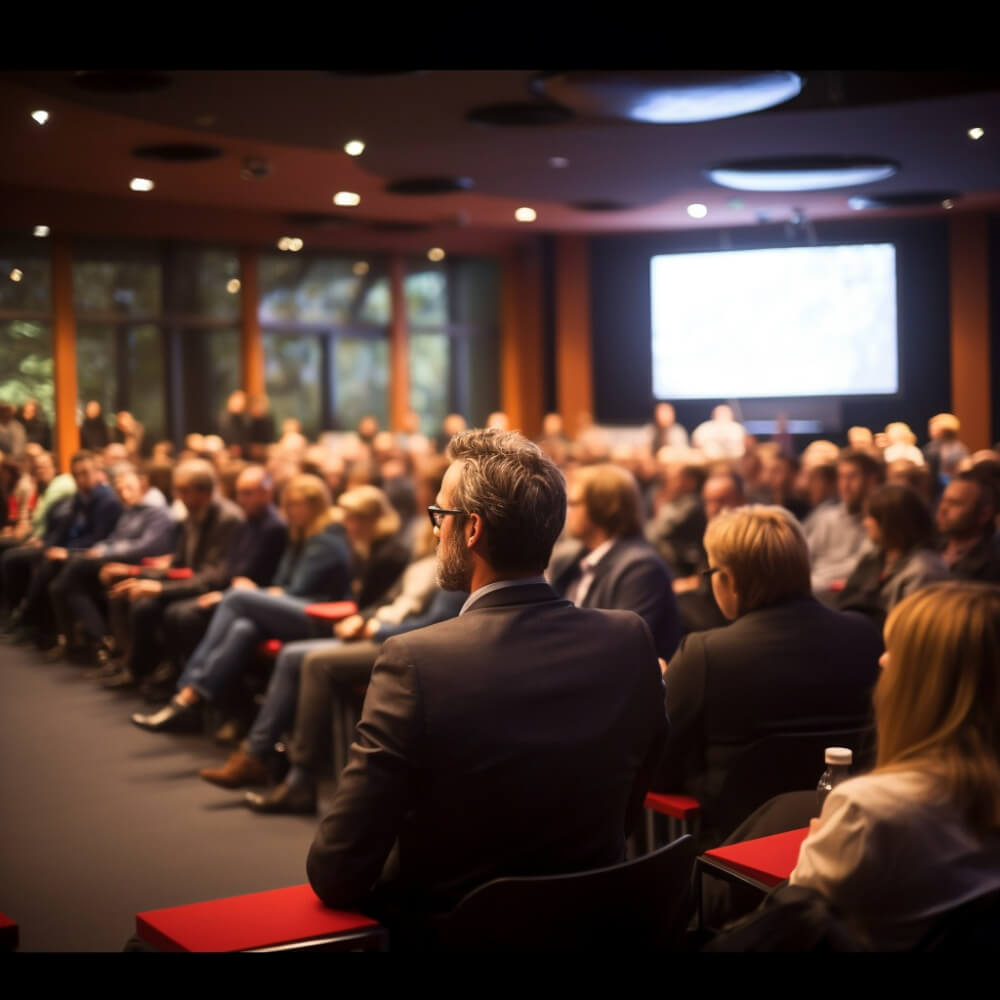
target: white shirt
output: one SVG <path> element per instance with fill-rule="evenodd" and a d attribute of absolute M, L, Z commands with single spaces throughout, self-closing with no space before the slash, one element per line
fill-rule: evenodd
<path fill-rule="evenodd" d="M 853 932 L 869 947 L 883 952 L 912 948 L 943 915 L 963 903 L 1000 888 L 1000 835 L 985 839 L 969 828 L 950 802 L 937 794 L 934 779 L 925 770 L 867 774 L 841 783 L 831 791 L 823 807 L 818 828 L 805 839 L 789 882 L 818 890 L 841 911 Z"/>

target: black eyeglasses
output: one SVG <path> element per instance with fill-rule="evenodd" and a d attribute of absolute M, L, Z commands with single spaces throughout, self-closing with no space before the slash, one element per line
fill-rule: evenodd
<path fill-rule="evenodd" d="M 463 515 L 469 513 L 463 510 L 442 508 L 436 505 L 427 506 L 427 512 L 433 527 L 438 528 L 441 526 L 444 516 L 449 515 Z"/>
<path fill-rule="evenodd" d="M 708 580 L 716 573 L 720 571 L 721 567 L 710 567 L 706 569 L 701 571 L 700 570 L 700 575 L 706 580 Z"/>

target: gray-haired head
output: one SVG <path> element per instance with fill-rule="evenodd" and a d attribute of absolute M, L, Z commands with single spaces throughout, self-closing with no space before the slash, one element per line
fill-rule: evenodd
<path fill-rule="evenodd" d="M 542 572 L 548 564 L 554 544 L 564 527 L 566 516 L 566 484 L 563 474 L 538 446 L 517 432 L 488 428 L 462 431 L 453 437 L 447 449 L 448 459 L 461 463 L 460 472 L 450 500 L 456 508 L 480 515 L 486 529 L 486 543 L 490 565 L 502 572 Z"/>

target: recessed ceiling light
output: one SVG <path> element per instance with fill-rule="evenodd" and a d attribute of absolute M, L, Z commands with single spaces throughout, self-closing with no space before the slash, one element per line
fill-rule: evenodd
<path fill-rule="evenodd" d="M 49 111 L 40 109 L 32 112 L 31 115 L 35 122 L 41 125 L 46 124 L 49 118 Z"/>
<path fill-rule="evenodd" d="M 363 276 L 369 272 L 369 265 L 367 261 L 358 261 L 353 264 L 352 273 L 358 276 Z"/>
<path fill-rule="evenodd" d="M 568 167 L 569 161 L 566 157 L 560 156 L 554 156 L 549 159 L 549 165 L 553 168 L 559 169 Z"/>
<path fill-rule="evenodd" d="M 148 192 L 154 188 L 154 183 L 151 179 L 135 177 L 130 182 L 130 188 L 134 191 Z"/>
<path fill-rule="evenodd" d="M 691 217 L 697 219 L 704 218 L 709 213 L 706 205 L 698 203 L 693 203 L 687 206 L 687 214 Z"/>
<path fill-rule="evenodd" d="M 347 191 L 339 191 L 333 197 L 333 203 L 339 206 L 356 206 L 360 204 L 361 198 L 359 194 Z"/>
<path fill-rule="evenodd" d="M 532 222 L 536 220 L 537 216 L 536 211 L 532 208 L 524 206 L 517 209 L 514 214 L 515 219 L 520 222 Z"/>
<path fill-rule="evenodd" d="M 289 251 L 290 237 L 283 237 L 278 240 L 276 245 L 279 250 L 284 251 Z"/>
<path fill-rule="evenodd" d="M 982 138 L 985 133 L 983 129 L 979 127 L 975 127 L 968 130 L 968 134 L 971 139 L 976 140 Z"/>
<path fill-rule="evenodd" d="M 227 282 L 226 289 L 230 294 L 236 294 L 241 289 L 241 283 L 239 279 L 234 278 Z"/>
<path fill-rule="evenodd" d="M 434 262 L 438 262 L 444 259 L 446 255 L 444 250 L 441 248 L 435 247 L 428 250 L 427 255 L 428 259 Z"/>
<path fill-rule="evenodd" d="M 949 198 L 942 201 L 941 204 L 944 209 L 949 210 L 953 208 L 955 204 L 953 200 Z"/>
<path fill-rule="evenodd" d="M 355 139 L 348 142 L 344 145 L 344 150 L 348 155 L 356 157 L 362 154 L 365 148 L 365 144 L 363 141 Z"/>
<path fill-rule="evenodd" d="M 289 250 L 292 252 L 297 252 L 301 250 L 303 246 L 303 239 L 296 237 L 289 240 Z"/>
<path fill-rule="evenodd" d="M 811 157 L 782 157 L 773 159 L 738 161 L 721 164 L 705 172 L 714 183 L 725 187 L 742 190 L 770 192 L 820 190 L 865 184 L 885 179 L 897 174 L 898 164 L 887 160 L 830 156 Z"/>
<path fill-rule="evenodd" d="M 9 275 L 10 280 L 16 282 L 20 282 L 23 277 L 23 273 L 19 268 L 14 268 Z"/>
<path fill-rule="evenodd" d="M 46 225 L 36 225 L 33 231 L 34 236 L 42 238 L 47 237 L 50 233 L 50 228 Z"/>

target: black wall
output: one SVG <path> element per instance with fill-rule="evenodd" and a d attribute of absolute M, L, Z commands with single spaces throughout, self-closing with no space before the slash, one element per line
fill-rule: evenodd
<path fill-rule="evenodd" d="M 813 223 L 812 232 L 818 245 L 854 242 L 891 242 L 896 244 L 899 340 L 900 390 L 895 396 L 845 397 L 816 406 L 838 416 L 841 427 L 812 435 L 844 442 L 847 428 L 858 423 L 879 431 L 891 420 L 907 421 L 923 442 L 929 416 L 952 408 L 950 393 L 950 338 L 948 240 L 947 220 L 850 220 Z M 592 327 L 595 381 L 595 419 L 604 424 L 639 424 L 648 422 L 652 413 L 649 260 L 654 254 L 705 250 L 769 248 L 804 244 L 804 234 L 786 232 L 784 225 L 717 230 L 602 237 L 591 240 Z M 690 429 L 709 417 L 713 406 L 726 400 L 676 401 L 677 420 Z M 997 374 L 993 373 L 994 423 L 997 427 Z M 1000 221 L 990 220 L 994 246 L 1000 236 Z M 770 416 L 775 416 L 782 405 L 776 399 Z M 994 343 L 997 330 L 994 294 Z"/>

